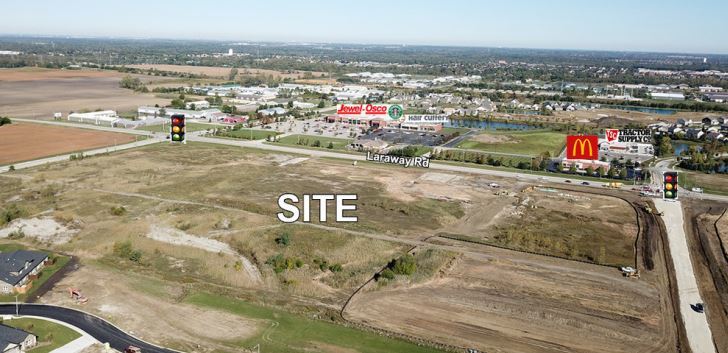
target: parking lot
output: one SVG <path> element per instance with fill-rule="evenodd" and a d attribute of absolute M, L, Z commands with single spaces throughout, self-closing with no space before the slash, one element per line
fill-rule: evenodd
<path fill-rule="evenodd" d="M 275 123 L 268 125 L 269 128 L 257 126 L 255 129 L 270 130 L 286 134 L 300 134 L 322 136 L 340 138 L 352 138 L 361 134 L 362 129 L 350 124 L 342 123 L 327 123 L 321 118 L 314 118 L 303 120 L 289 119 L 288 121 Z"/>
<path fill-rule="evenodd" d="M 394 129 L 379 129 L 367 134 L 363 134 L 358 138 L 371 140 L 378 139 L 385 141 L 392 145 L 399 144 L 433 146 L 438 146 L 444 142 L 444 136 L 439 133 L 429 132 L 405 131 Z"/>

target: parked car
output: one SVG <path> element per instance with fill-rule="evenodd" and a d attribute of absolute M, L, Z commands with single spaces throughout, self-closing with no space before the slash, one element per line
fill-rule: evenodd
<path fill-rule="evenodd" d="M 695 303 L 697 304 L 692 304 L 690 305 L 692 309 L 698 313 L 704 313 L 704 304 L 702 303 Z"/>
<path fill-rule="evenodd" d="M 584 185 L 590 185 L 590 183 L 585 181 L 580 184 Z"/>
<path fill-rule="evenodd" d="M 572 181 L 570 180 L 565 180 L 566 183 L 572 183 Z"/>

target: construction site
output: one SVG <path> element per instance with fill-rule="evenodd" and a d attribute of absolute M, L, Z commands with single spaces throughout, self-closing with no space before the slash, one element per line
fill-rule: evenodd
<path fill-rule="evenodd" d="M 339 330 L 340 325 L 360 328 L 340 335 L 368 332 L 392 344 L 403 344 L 401 351 L 421 351 L 415 348 L 455 351 L 463 349 L 510 352 L 658 352 L 683 351 L 684 338 L 675 319 L 675 304 L 663 232 L 651 201 L 615 190 L 596 190 L 575 186 L 539 185 L 512 179 L 395 168 L 387 166 L 298 156 L 194 143 L 184 149 L 161 145 L 19 171 L 1 176 L 0 200 L 14 199 L 24 211 L 24 219 L 47 219 L 69 229 L 59 243 L 26 231 L 24 242 L 42 241 L 43 246 L 79 257 L 79 268 L 66 274 L 39 302 L 80 308 L 107 319 L 151 342 L 181 350 L 232 351 L 259 343 L 264 350 L 290 346 L 282 330 L 271 329 L 271 319 L 259 311 L 285 309 L 300 320 L 324 321 L 324 332 Z M 275 220 L 275 201 L 282 192 L 326 192 L 357 192 L 359 223 L 282 225 Z M 376 349 L 315 335 L 297 338 L 296 352 L 313 349 L 371 351 Z M 411 254 L 417 270 L 382 278 L 393 261 Z M 257 308 L 231 309 L 242 302 Z"/>

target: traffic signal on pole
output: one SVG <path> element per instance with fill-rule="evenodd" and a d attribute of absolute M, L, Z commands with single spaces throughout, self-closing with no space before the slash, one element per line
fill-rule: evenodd
<path fill-rule="evenodd" d="M 184 115 L 177 114 L 171 116 L 170 139 L 173 142 L 180 142 L 185 143 L 185 119 Z"/>
<path fill-rule="evenodd" d="M 678 172 L 664 172 L 663 177 L 663 199 L 678 199 Z"/>

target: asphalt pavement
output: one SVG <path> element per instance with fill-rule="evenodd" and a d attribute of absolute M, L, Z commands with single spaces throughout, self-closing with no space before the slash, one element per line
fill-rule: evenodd
<path fill-rule="evenodd" d="M 135 346 L 141 348 L 142 353 L 180 353 L 177 351 L 160 347 L 140 340 L 124 332 L 110 323 L 96 316 L 72 309 L 56 306 L 36 304 L 23 304 L 21 303 L 19 307 L 19 315 L 25 315 L 43 317 L 61 321 L 76 327 L 82 330 L 102 343 L 108 343 L 113 348 L 122 352 L 129 346 Z M 0 304 L 0 315 L 14 315 L 16 311 L 15 304 Z"/>

